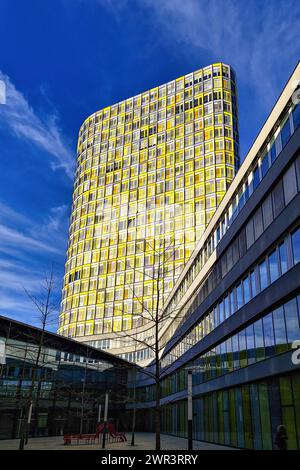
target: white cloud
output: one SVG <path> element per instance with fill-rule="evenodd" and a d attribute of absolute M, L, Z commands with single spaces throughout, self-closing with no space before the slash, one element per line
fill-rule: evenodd
<path fill-rule="evenodd" d="M 155 15 L 157 32 L 162 36 L 162 40 L 176 44 L 185 44 L 208 53 L 212 60 L 227 62 L 235 68 L 238 80 L 255 87 L 261 101 L 257 103 L 259 107 L 263 103 L 267 108 L 271 105 L 278 92 L 278 84 L 282 87 L 282 81 L 287 79 L 292 67 L 300 57 L 299 26 L 297 20 L 300 14 L 300 3 L 292 0 L 283 2 L 272 0 L 267 2 L 226 0 L 143 0 L 144 4 Z M 183 52 L 178 48 L 178 55 Z"/>
<path fill-rule="evenodd" d="M 39 325 L 38 318 L 38 311 L 26 293 L 26 291 L 38 297 L 42 292 L 41 287 L 46 274 L 41 266 L 33 269 L 32 265 L 24 264 L 18 260 L 4 260 L 0 259 L 0 315 L 8 316 L 23 321 Z M 57 299 L 60 295 L 60 286 L 55 285 L 52 298 Z"/>
<path fill-rule="evenodd" d="M 4 225 L 0 224 L 0 250 L 5 252 L 5 248 L 15 246 L 16 248 L 18 247 L 23 250 L 28 250 L 28 249 L 58 253 L 60 251 L 55 247 L 51 244 L 44 243 L 38 239 L 27 235 L 16 229 L 11 228 Z"/>
<path fill-rule="evenodd" d="M 4 292 L 0 292 L 0 315 L 7 316 L 28 323 L 32 323 L 33 315 L 33 308 L 26 298 L 26 294 L 23 292 L 23 296 L 19 295 L 16 295 L 16 293 L 8 294 Z"/>
<path fill-rule="evenodd" d="M 246 0 L 139 0 L 138 7 L 142 6 L 145 10 L 137 9 L 147 20 L 151 22 L 152 34 L 159 38 L 160 42 L 169 46 L 174 50 L 179 58 L 190 54 L 194 56 L 199 49 L 199 56 L 208 58 L 207 63 L 199 63 L 199 67 L 222 61 L 231 65 L 237 72 L 238 85 L 242 82 L 248 86 L 256 95 L 256 108 L 264 111 L 269 110 L 300 56 L 299 26 L 300 4 L 297 0 L 287 0 L 283 2 L 278 0 Z M 110 10 L 112 15 L 122 17 L 123 10 L 132 8 L 132 3 L 128 0 L 117 1 L 111 0 L 97 0 L 100 6 Z"/>
<path fill-rule="evenodd" d="M 53 254 L 62 254 L 65 248 L 66 242 L 67 227 L 68 219 L 67 215 L 68 207 L 65 205 L 51 208 L 49 214 L 42 223 L 38 224 L 33 220 L 14 210 L 3 202 L 0 202 L 0 251 L 5 255 L 11 255 L 21 257 L 31 251 Z"/>
<path fill-rule="evenodd" d="M 39 327 L 41 326 L 40 316 L 36 308 L 26 295 L 26 293 L 21 290 L 20 293 L 15 292 L 9 293 L 2 293 L 0 290 L 0 315 L 7 317 L 12 318 L 19 321 Z M 47 325 L 47 330 L 53 331 L 55 332 L 57 328 L 56 324 L 51 322 L 51 324 Z M 55 320 L 56 316 L 55 314 L 53 319 Z"/>
<path fill-rule="evenodd" d="M 56 302 L 60 298 L 62 273 L 60 262 L 65 251 L 67 220 L 68 207 L 64 205 L 51 208 L 49 215 L 39 225 L 34 221 L 1 202 L 0 203 L 0 315 L 6 315 L 20 320 L 38 324 L 36 308 L 25 293 L 25 289 L 38 297 L 41 293 L 41 285 L 49 273 L 50 266 L 54 260 L 55 276 L 56 280 L 53 292 L 53 298 Z"/>
<path fill-rule="evenodd" d="M 0 201 L 0 223 L 4 223 L 5 225 L 6 221 L 11 221 L 14 225 L 18 224 L 22 224 L 23 226 L 27 226 L 32 223 L 31 222 L 27 217 L 20 213 L 16 211 L 6 204 L 4 202 Z"/>
<path fill-rule="evenodd" d="M 62 206 L 57 206 L 50 209 L 50 213 L 45 223 L 41 228 L 41 231 L 46 234 L 50 234 L 55 232 L 61 233 L 64 228 L 66 231 L 68 224 L 68 219 L 69 207 L 66 205 L 60 205 Z"/>
<path fill-rule="evenodd" d="M 43 118 L 36 113 L 22 93 L 15 86 L 7 75 L 0 71 L 0 78 L 6 85 L 6 104 L 0 106 L 0 123 L 9 127 L 12 132 L 18 137 L 30 142 L 48 153 L 51 157 L 50 163 L 53 169 L 64 169 L 69 178 L 73 178 L 73 171 L 74 165 L 72 152 L 67 145 L 58 124 L 57 116 L 53 114 Z"/>
<path fill-rule="evenodd" d="M 34 272 L 31 268 L 23 266 L 18 262 L 12 262 L 8 264 L 0 261 L 0 281 L 1 289 L 10 290 L 14 291 L 17 290 L 22 290 L 24 288 L 30 291 L 36 292 L 40 287 L 40 283 L 41 281 L 39 272 Z"/>

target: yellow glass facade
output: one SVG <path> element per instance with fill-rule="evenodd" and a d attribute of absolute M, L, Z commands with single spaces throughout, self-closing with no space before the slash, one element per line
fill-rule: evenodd
<path fill-rule="evenodd" d="M 166 255 L 164 261 L 165 275 L 163 281 L 161 303 L 165 300 L 234 177 L 238 164 L 238 132 L 235 79 L 233 70 L 226 64 L 216 63 L 96 112 L 85 120 L 79 133 L 71 219 L 58 333 L 88 342 L 142 325 L 141 313 L 154 308 L 156 297 L 153 274 L 162 245 L 172 251 L 172 256 Z"/>

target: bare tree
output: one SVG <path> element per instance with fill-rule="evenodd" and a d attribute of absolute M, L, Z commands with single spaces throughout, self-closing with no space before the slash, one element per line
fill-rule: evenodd
<path fill-rule="evenodd" d="M 33 351 L 33 362 L 31 382 L 24 408 L 23 421 L 21 428 L 19 450 L 23 450 L 27 439 L 33 406 L 35 401 L 35 411 L 37 409 L 39 398 L 39 394 L 41 383 L 40 376 L 38 376 L 38 371 L 43 361 L 44 336 L 47 327 L 57 321 L 57 306 L 52 302 L 54 287 L 54 277 L 53 266 L 51 266 L 49 275 L 46 275 L 44 280 L 41 285 L 41 292 L 39 296 L 31 294 L 28 290 L 24 289 L 26 294 L 37 310 L 37 322 L 40 326 L 41 330 L 39 337 L 36 351 Z M 37 392 L 35 395 L 35 389 L 37 385 Z"/>
<path fill-rule="evenodd" d="M 160 341 L 160 332 L 167 322 L 172 320 L 176 314 L 176 310 L 168 311 L 163 308 L 163 284 L 165 277 L 168 273 L 167 263 L 175 255 L 173 245 L 165 246 L 164 238 L 155 251 L 156 263 L 154 263 L 153 275 L 146 274 L 154 282 L 153 304 L 151 310 L 135 293 L 134 288 L 132 288 L 133 298 L 138 301 L 141 307 L 141 312 L 139 315 L 142 321 L 147 327 L 143 329 L 143 333 L 150 331 L 152 339 L 144 339 L 138 334 L 137 329 L 119 332 L 115 334 L 120 338 L 129 338 L 135 346 L 135 354 L 138 350 L 138 346 L 148 348 L 152 351 L 154 359 L 153 363 L 154 367 L 154 372 L 148 369 L 140 369 L 140 372 L 152 378 L 155 384 L 155 428 L 156 450 L 161 450 L 161 380 L 162 378 L 160 357 L 163 347 Z M 136 370 L 133 387 L 133 401 L 136 402 Z M 133 411 L 133 434 L 132 441 L 134 444 L 135 414 L 135 408 Z"/>

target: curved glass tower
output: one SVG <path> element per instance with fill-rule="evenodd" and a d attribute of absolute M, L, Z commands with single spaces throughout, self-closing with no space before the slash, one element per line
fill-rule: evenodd
<path fill-rule="evenodd" d="M 78 141 L 77 161 L 61 309 L 58 332 L 119 354 L 125 350 L 118 338 L 119 332 L 143 327 L 157 300 L 154 276 L 157 265 L 163 263 L 163 276 L 160 280 L 161 294 L 159 303 L 163 304 L 230 184 L 238 167 L 238 129 L 235 76 L 231 67 L 221 63 L 216 63 L 96 112 L 86 119 L 80 129 Z"/>

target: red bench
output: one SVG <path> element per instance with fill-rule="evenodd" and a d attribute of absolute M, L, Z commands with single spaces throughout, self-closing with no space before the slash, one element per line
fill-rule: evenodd
<path fill-rule="evenodd" d="M 104 429 L 104 425 L 103 423 L 98 426 L 95 434 L 71 434 L 63 436 L 64 441 L 64 445 L 70 445 L 74 442 L 78 443 L 83 442 L 86 444 L 91 444 L 99 443 L 100 437 L 103 433 Z M 117 442 L 126 442 L 127 439 L 124 433 L 116 431 L 114 426 L 112 423 L 108 423 L 107 428 L 107 437 L 108 441 Z"/>
<path fill-rule="evenodd" d="M 63 440 L 64 438 L 64 445 L 71 445 L 72 441 L 76 442 L 78 444 L 82 441 L 86 444 L 95 444 L 96 440 L 99 444 L 99 441 L 100 431 L 97 429 L 96 433 L 92 434 L 77 434 L 71 435 L 73 434 L 68 435 L 64 435 Z"/>
<path fill-rule="evenodd" d="M 115 442 L 126 442 L 127 440 L 126 436 L 124 433 L 116 431 L 114 426 L 113 423 L 109 423 L 107 429 L 108 430 L 108 434 L 112 439 Z"/>

